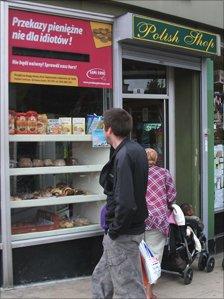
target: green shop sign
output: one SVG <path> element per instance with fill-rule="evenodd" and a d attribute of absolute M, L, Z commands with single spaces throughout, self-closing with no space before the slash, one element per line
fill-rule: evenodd
<path fill-rule="evenodd" d="M 188 27 L 179 26 L 171 23 L 145 17 L 141 16 L 133 15 L 133 38 L 135 39 L 153 42 L 156 43 L 160 43 L 172 46 L 179 47 L 191 50 L 198 51 L 210 54 L 220 55 L 220 36 L 216 34 L 213 34 Z"/>

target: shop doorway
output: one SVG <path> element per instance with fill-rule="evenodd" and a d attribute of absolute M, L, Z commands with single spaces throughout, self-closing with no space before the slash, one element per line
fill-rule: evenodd
<path fill-rule="evenodd" d="M 192 204 L 197 215 L 201 215 L 201 202 L 200 187 L 201 183 L 200 164 L 201 157 L 200 156 L 200 73 L 197 71 L 175 68 L 174 71 L 175 93 L 175 135 L 176 143 L 175 141 L 176 174 L 177 196 L 178 202 L 186 202 Z"/>
<path fill-rule="evenodd" d="M 140 143 L 144 148 L 151 147 L 155 149 L 159 155 L 158 165 L 170 169 L 175 179 L 177 191 L 177 202 L 180 204 L 184 202 L 190 203 L 194 207 L 196 214 L 200 216 L 201 212 L 201 196 L 200 191 L 201 187 L 200 176 L 200 72 L 181 68 L 168 67 L 164 65 L 154 64 L 144 61 L 132 60 L 126 58 L 122 60 L 122 82 L 123 86 L 122 95 L 122 107 L 130 113 L 133 117 L 133 130 L 130 137 Z"/>
<path fill-rule="evenodd" d="M 145 148 L 152 147 L 158 152 L 158 165 L 164 167 L 169 167 L 168 154 L 168 130 L 169 132 L 168 123 L 169 125 L 168 116 L 168 92 L 167 67 L 163 65 L 154 64 L 142 61 L 127 59 L 123 59 L 122 64 L 123 71 L 122 72 L 123 82 L 122 80 L 123 88 L 123 98 L 122 107 L 132 115 L 133 119 L 133 130 L 131 133 L 131 138 L 137 141 Z"/>

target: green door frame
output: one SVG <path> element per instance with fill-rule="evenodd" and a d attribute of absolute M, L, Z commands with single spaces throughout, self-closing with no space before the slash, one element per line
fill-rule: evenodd
<path fill-rule="evenodd" d="M 208 179 L 207 177 L 208 185 L 208 239 L 213 239 L 214 237 L 214 191 L 215 193 L 214 186 L 214 71 L 213 62 L 211 59 L 207 59 L 206 63 L 207 65 L 207 116 L 208 138 Z"/>

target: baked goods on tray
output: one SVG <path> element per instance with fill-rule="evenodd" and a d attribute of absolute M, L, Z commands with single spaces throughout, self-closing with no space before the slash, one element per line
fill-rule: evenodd
<path fill-rule="evenodd" d="M 53 166 L 54 164 L 53 160 L 51 159 L 45 159 L 43 160 L 44 166 L 50 167 L 48 166 Z"/>
<path fill-rule="evenodd" d="M 33 159 L 33 167 L 43 167 L 44 165 L 44 164 L 43 160 L 39 159 Z"/>

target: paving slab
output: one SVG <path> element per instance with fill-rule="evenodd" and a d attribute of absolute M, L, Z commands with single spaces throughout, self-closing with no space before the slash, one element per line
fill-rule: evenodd
<path fill-rule="evenodd" d="M 197 262 L 196 260 L 192 266 L 194 271 L 194 275 L 192 283 L 188 285 L 184 285 L 182 278 L 172 274 L 163 273 L 155 287 L 155 294 L 160 298 L 205 298 L 224 298 L 223 272 L 222 265 L 223 253 L 221 254 L 215 255 L 216 263 L 214 271 L 210 273 L 202 272 L 197 269 Z M 33 284 L 24 286 L 20 286 L 7 290 L 1 290 L 0 299 L 12 298 L 30 298 L 34 299 L 43 298 L 58 298 L 63 299 L 68 298 L 87 299 L 91 298 L 91 277 L 85 277 L 73 279 L 56 281 L 52 282 Z"/>

